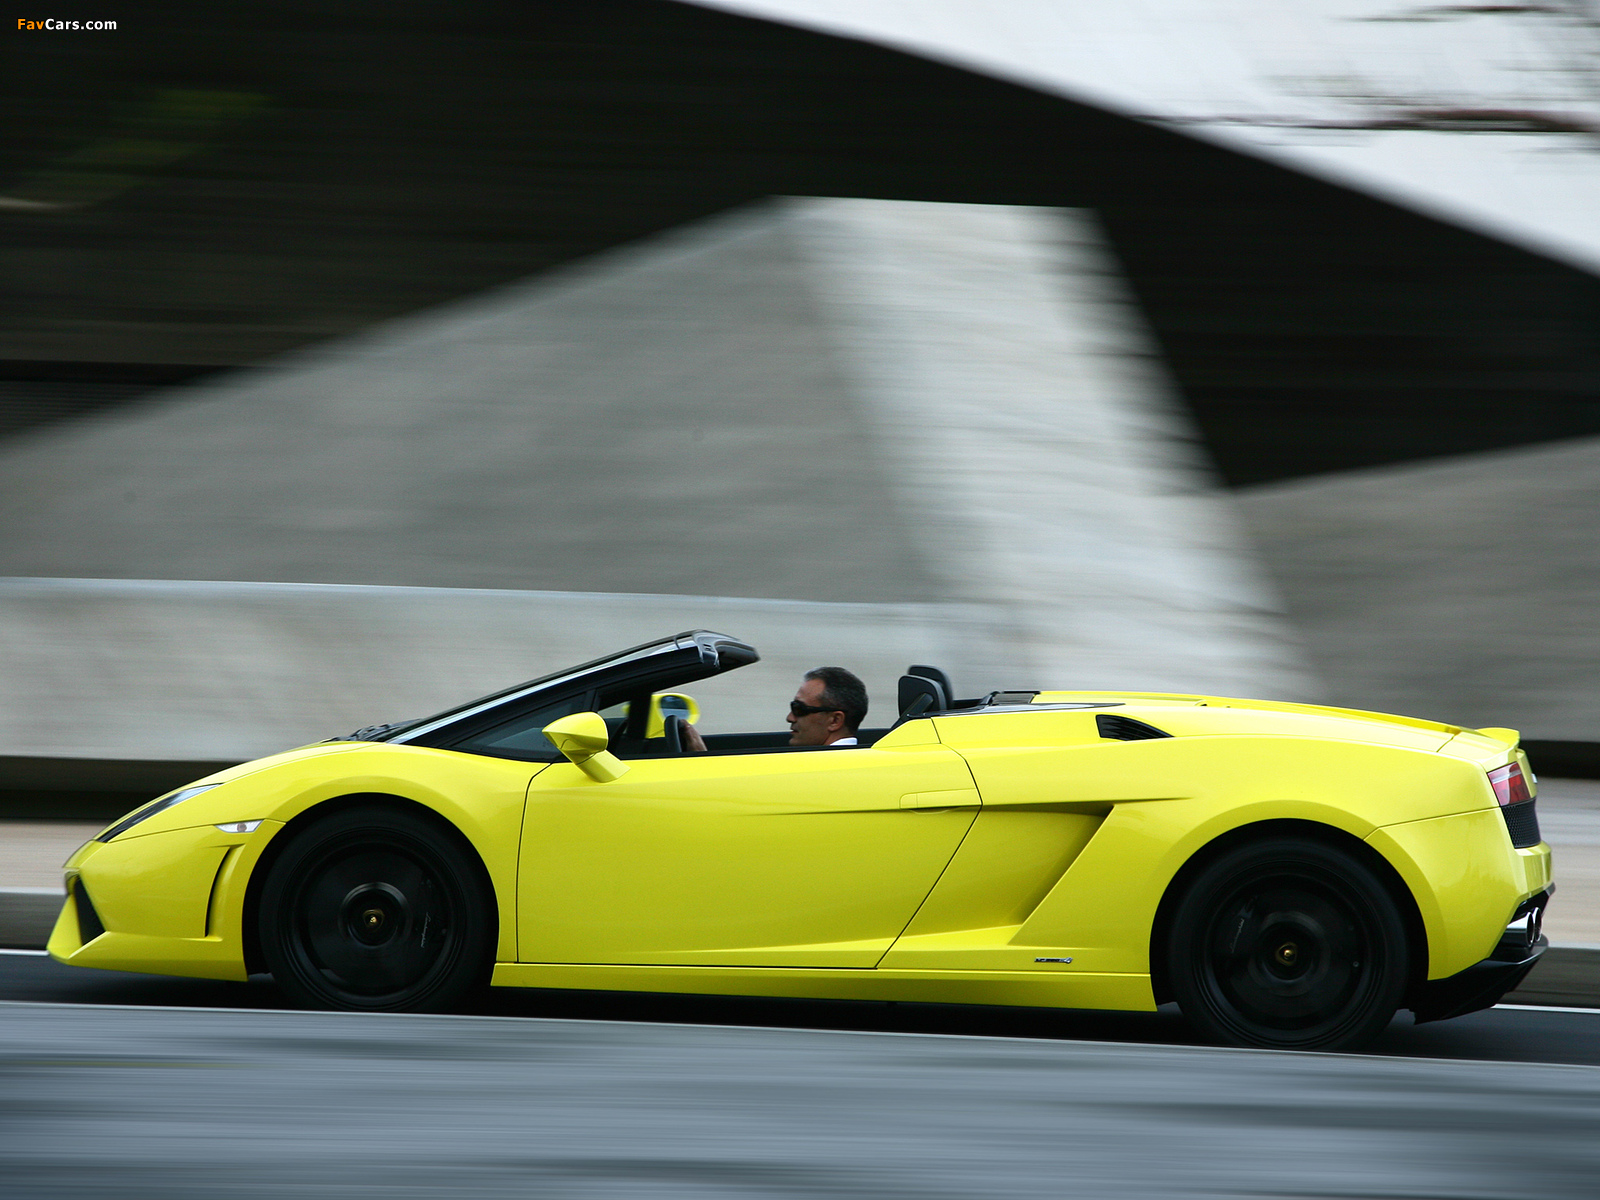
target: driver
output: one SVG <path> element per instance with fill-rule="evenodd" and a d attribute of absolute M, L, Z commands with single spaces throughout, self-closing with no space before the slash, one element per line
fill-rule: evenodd
<path fill-rule="evenodd" d="M 853 747 L 858 745 L 858 730 L 868 711 L 868 698 L 865 685 L 855 674 L 842 667 L 826 666 L 806 672 L 785 716 L 791 731 L 789 744 L 795 746 Z M 686 752 L 704 752 L 707 744 L 691 724 L 683 727 L 683 747 Z"/>

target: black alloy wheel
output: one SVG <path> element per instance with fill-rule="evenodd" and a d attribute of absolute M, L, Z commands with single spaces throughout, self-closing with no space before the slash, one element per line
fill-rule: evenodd
<path fill-rule="evenodd" d="M 1225 1044 L 1286 1049 L 1353 1050 L 1371 1041 L 1388 1025 L 1403 998 L 1409 963 L 1407 931 L 1392 896 L 1374 872 L 1352 855 L 1310 839 L 1284 837 L 1236 847 L 1202 869 L 1179 901 L 1168 944 L 1168 969 L 1173 991 L 1185 1016 L 1211 1039 Z"/>
<path fill-rule="evenodd" d="M 262 953 L 275 980 L 289 997 L 305 1007 L 368 1011 L 442 1011 L 485 980 L 492 960 L 495 924 L 492 894 L 466 851 L 433 822 L 397 809 L 375 806 L 334 813 L 296 835 L 273 867 L 260 896 L 259 928 Z"/>

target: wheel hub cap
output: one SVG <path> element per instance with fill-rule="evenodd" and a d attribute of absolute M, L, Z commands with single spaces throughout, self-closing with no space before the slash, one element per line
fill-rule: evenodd
<path fill-rule="evenodd" d="M 1366 932 L 1335 886 L 1269 875 L 1245 882 L 1229 904 L 1224 905 L 1215 924 L 1210 969 L 1221 999 L 1239 1020 L 1283 1032 L 1314 1030 L 1338 1018 L 1370 979 L 1363 967 Z"/>
<path fill-rule="evenodd" d="M 404 895 L 389 883 L 371 882 L 358 885 L 346 895 L 341 905 L 341 924 L 348 936 L 359 944 L 370 947 L 380 946 L 405 935 L 410 915 L 410 905 Z"/>

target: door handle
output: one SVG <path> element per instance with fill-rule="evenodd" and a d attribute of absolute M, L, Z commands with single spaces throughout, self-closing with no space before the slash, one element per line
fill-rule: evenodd
<path fill-rule="evenodd" d="M 982 807 L 979 793 L 974 788 L 965 788 L 904 794 L 900 800 L 900 808 L 906 810 L 926 811 Z"/>

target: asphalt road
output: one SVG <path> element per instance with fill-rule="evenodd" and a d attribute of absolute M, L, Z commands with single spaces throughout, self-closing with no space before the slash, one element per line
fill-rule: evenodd
<path fill-rule="evenodd" d="M 1286 1054 L 1198 1047 L 1176 1014 L 1085 1014 L 913 1005 L 803 1003 L 572 993 L 492 992 L 472 1014 L 442 1017 L 285 1012 L 269 980 L 227 984 L 70 969 L 36 955 L 0 953 L 0 1189 L 12 1200 L 115 1195 L 126 1200 L 360 1196 L 729 1197 L 1351 1197 L 1483 1200 L 1593 1196 L 1600 1158 L 1600 1013 L 1501 1009 L 1419 1028 L 1400 1017 L 1372 1054 Z"/>
<path fill-rule="evenodd" d="M 1202 1045 L 1172 1005 L 1152 1014 L 848 1001 L 795 1001 L 592 992 L 491 989 L 460 1015 L 572 1021 L 640 1022 L 1060 1040 L 1067 1039 L 1180 1046 Z M 1369 1053 L 1375 1055 L 1600 1066 L 1600 1012 L 1505 1007 L 1417 1027 L 1403 1012 Z M 268 976 L 255 977 L 248 983 L 228 983 L 65 967 L 37 953 L 0 951 L 0 1002 L 232 1009 L 289 1009 Z"/>

